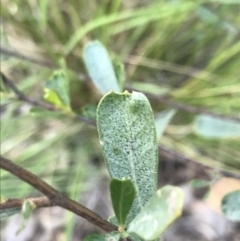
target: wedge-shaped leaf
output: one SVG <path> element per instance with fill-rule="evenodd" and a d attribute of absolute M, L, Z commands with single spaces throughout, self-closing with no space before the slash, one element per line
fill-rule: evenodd
<path fill-rule="evenodd" d="M 125 92 L 121 94 L 111 93 L 104 96 L 100 102 L 97 111 L 97 122 L 100 141 L 107 166 L 110 174 L 112 178 L 120 179 L 129 177 L 134 184 L 136 191 L 136 196 L 127 221 L 131 220 L 139 213 L 141 209 L 148 201 L 155 192 L 157 187 L 158 146 L 157 144 L 155 124 L 151 107 L 147 99 L 143 94 L 136 92 L 131 93 Z"/>
<path fill-rule="evenodd" d="M 0 211 L 0 220 L 4 219 L 15 214 L 20 212 L 21 210 L 21 208 L 15 207 L 17 208 L 12 208 L 1 210 Z"/>
<path fill-rule="evenodd" d="M 121 234 L 118 232 L 110 232 L 112 233 L 104 234 L 97 234 L 86 236 L 84 239 L 84 241 L 118 241 L 120 238 Z"/>
<path fill-rule="evenodd" d="M 19 234 L 25 227 L 32 213 L 32 212 L 35 208 L 36 207 L 34 203 L 28 200 L 25 200 L 22 206 L 22 214 L 24 219 L 19 228 L 20 229 L 18 229 L 16 234 Z"/>
<path fill-rule="evenodd" d="M 177 187 L 170 186 L 166 186 L 161 189 L 156 192 L 156 193 L 145 206 L 137 217 L 130 223 L 128 228 L 128 232 L 132 232 L 137 234 L 141 238 L 145 240 L 153 240 L 159 238 L 160 236 L 165 230 L 176 218 L 180 216 L 182 210 L 183 202 L 183 193 L 181 189 Z"/>
<path fill-rule="evenodd" d="M 65 72 L 63 71 L 56 71 L 51 79 L 46 82 L 45 87 L 45 93 L 44 98 L 49 102 L 54 104 L 57 108 L 65 110 L 71 110 L 70 105 L 69 90 L 69 86 L 68 79 Z"/>
<path fill-rule="evenodd" d="M 157 139 L 159 140 L 162 136 L 164 131 L 169 123 L 176 112 L 176 110 L 174 109 L 168 109 L 170 110 L 166 110 L 161 112 L 156 116 L 155 121 L 156 128 L 157 134 Z"/>
<path fill-rule="evenodd" d="M 225 120 L 218 118 L 206 115 L 198 115 L 195 120 L 194 126 L 195 128 L 196 133 L 205 137 L 212 138 L 227 138 L 240 137 L 240 123 L 238 123 L 234 121 L 229 120 Z"/>
<path fill-rule="evenodd" d="M 113 208 L 119 224 L 120 226 L 124 227 L 125 221 L 128 214 L 132 206 L 135 196 L 135 189 L 134 185 L 131 180 L 127 179 L 123 179 L 121 180 L 117 179 L 113 179 L 110 184 L 110 191 Z"/>
<path fill-rule="evenodd" d="M 240 220 L 240 188 L 239 190 L 228 193 L 222 200 L 221 207 L 222 211 L 226 216 L 230 220 L 239 222 Z"/>
<path fill-rule="evenodd" d="M 120 92 L 121 91 L 115 74 L 113 66 L 106 49 L 101 42 L 97 41 L 93 41 L 86 45 L 84 49 L 84 53 L 83 55 L 85 64 L 89 74 L 96 87 L 97 87 L 102 94 L 105 94 L 110 91 Z"/>

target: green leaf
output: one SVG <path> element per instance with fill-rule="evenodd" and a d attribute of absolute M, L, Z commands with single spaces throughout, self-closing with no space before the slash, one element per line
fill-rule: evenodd
<path fill-rule="evenodd" d="M 239 190 L 231 192 L 224 196 L 223 200 L 222 198 L 221 208 L 223 212 L 226 216 L 228 218 L 233 221 L 240 221 L 240 188 Z"/>
<path fill-rule="evenodd" d="M 218 15 L 208 9 L 209 8 L 199 6 L 196 11 L 200 18 L 204 21 L 208 23 L 217 23 L 219 18 Z"/>
<path fill-rule="evenodd" d="M 135 196 L 135 190 L 134 185 L 131 180 L 127 179 L 117 180 L 119 179 L 112 179 L 111 183 L 110 184 L 110 190 L 112 203 L 115 214 L 118 220 L 119 225 L 123 227 L 124 227 L 125 221 L 128 214 L 132 206 Z"/>
<path fill-rule="evenodd" d="M 84 241 L 117 241 L 119 240 L 121 235 L 120 233 L 115 231 L 116 232 L 112 232 L 107 234 L 95 234 L 87 236 L 84 239 Z"/>
<path fill-rule="evenodd" d="M 210 181 L 202 180 L 198 179 L 194 179 L 192 180 L 191 180 L 189 184 L 194 188 L 201 188 L 206 187 L 210 185 L 211 185 Z"/>
<path fill-rule="evenodd" d="M 97 87 L 102 94 L 105 94 L 110 91 L 120 92 L 121 91 L 115 74 L 113 66 L 106 49 L 102 44 L 102 43 L 98 41 L 94 41 L 89 43 L 85 46 L 83 55 L 85 64 L 89 74 L 96 87 Z"/>
<path fill-rule="evenodd" d="M 136 241 L 142 241 L 142 240 L 137 234 L 133 233 L 129 233 L 129 238 L 130 236 L 131 240 Z"/>
<path fill-rule="evenodd" d="M 155 121 L 156 128 L 157 134 L 157 139 L 159 140 L 162 136 L 164 132 L 164 131 L 169 123 L 173 117 L 175 115 L 176 111 L 175 109 L 168 109 L 170 110 L 166 110 L 161 112 L 156 116 Z"/>
<path fill-rule="evenodd" d="M 97 122 L 100 141 L 107 166 L 110 176 L 117 179 L 128 178 L 134 183 L 136 191 L 136 196 L 132 208 L 128 217 L 127 223 L 135 217 L 156 191 L 157 187 L 158 146 L 157 144 L 155 124 L 150 104 L 146 97 L 142 93 L 134 92 L 131 94 L 126 91 L 122 94 L 110 93 L 104 96 L 100 102 L 97 111 Z"/>
<path fill-rule="evenodd" d="M 46 82 L 45 87 L 45 93 L 44 98 L 49 102 L 54 104 L 57 108 L 70 111 L 71 110 L 70 106 L 69 89 L 69 85 L 67 77 L 65 71 L 61 70 L 54 72 L 54 73 L 52 78 Z"/>
<path fill-rule="evenodd" d="M 97 110 L 96 106 L 88 104 L 84 106 L 83 106 L 81 110 L 82 110 L 82 114 L 86 117 L 92 119 L 96 120 L 94 119 L 96 119 L 96 108 Z"/>
<path fill-rule="evenodd" d="M 35 208 L 36 207 L 34 203 L 28 200 L 25 200 L 22 206 L 22 214 L 24 219 L 22 223 L 16 233 L 17 235 L 24 229 L 26 225 L 28 220 L 30 217 L 32 213 L 32 212 Z"/>
<path fill-rule="evenodd" d="M 115 215 L 113 215 L 108 218 L 108 222 L 109 222 L 118 227 L 119 225 L 118 221 Z"/>
<path fill-rule="evenodd" d="M 182 208 L 183 204 L 183 193 L 181 189 L 177 187 L 170 186 L 166 186 L 161 189 L 156 192 L 156 193 L 145 206 L 142 210 L 140 214 L 130 223 L 128 228 L 128 232 L 132 232 L 137 234 L 141 238 L 145 240 L 153 240 L 160 237 L 160 236 L 165 230 L 175 219 L 181 215 Z"/>
<path fill-rule="evenodd" d="M 1 210 L 0 211 L 0 220 L 2 220 L 8 217 L 20 212 L 21 210 L 21 208 L 17 207 L 16 208 L 12 208 Z"/>
<path fill-rule="evenodd" d="M 240 137 L 240 123 L 238 123 L 234 121 L 229 120 L 225 120 L 210 116 L 206 115 L 198 115 L 195 120 L 194 125 L 194 126 L 196 133 L 205 137 L 212 138 L 227 138 Z"/>

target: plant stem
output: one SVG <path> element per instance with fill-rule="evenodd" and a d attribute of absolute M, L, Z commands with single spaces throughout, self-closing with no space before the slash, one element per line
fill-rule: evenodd
<path fill-rule="evenodd" d="M 1 71 L 1 74 L 2 80 L 5 85 L 11 89 L 12 89 L 16 96 L 17 96 L 18 100 L 26 102 L 34 106 L 42 107 L 43 108 L 52 111 L 56 111 L 58 110 L 55 106 L 47 104 L 47 103 L 36 100 L 26 96 L 17 88 L 11 80 L 9 80 Z"/>
<path fill-rule="evenodd" d="M 54 63 L 50 61 L 44 60 L 40 60 L 36 58 L 24 55 L 24 54 L 14 51 L 8 49 L 2 46 L 0 46 L 0 49 L 1 53 L 15 58 L 24 60 L 35 64 L 40 66 L 48 68 L 53 69 L 57 68 L 57 65 Z"/>
<path fill-rule="evenodd" d="M 43 197 L 28 198 L 20 199 L 8 199 L 5 201 L 0 202 L 0 210 L 2 210 L 6 209 L 19 207 L 21 208 L 25 200 L 27 200 L 33 203 L 37 207 L 35 208 L 45 207 L 49 207 L 54 206 L 53 202 L 52 204 L 48 197 L 43 196 Z"/>
<path fill-rule="evenodd" d="M 47 196 L 52 204 L 59 206 L 72 212 L 84 218 L 93 224 L 99 227 L 105 231 L 109 232 L 117 230 L 115 226 L 103 219 L 98 215 L 80 204 L 73 200 L 65 196 L 57 190 L 45 182 L 35 175 L 28 171 L 17 165 L 11 161 L 1 156 L 0 157 L 0 168 L 4 169 L 15 175 L 35 188 Z"/>

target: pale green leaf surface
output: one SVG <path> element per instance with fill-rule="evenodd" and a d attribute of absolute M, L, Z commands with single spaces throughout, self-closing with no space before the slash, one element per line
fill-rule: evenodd
<path fill-rule="evenodd" d="M 197 134 L 205 137 L 212 138 L 229 138 L 240 137 L 240 123 L 235 122 L 230 120 L 225 120 L 218 118 L 202 114 L 197 116 L 194 123 L 194 128 Z"/>
<path fill-rule="evenodd" d="M 142 241 L 142 240 L 137 234 L 133 233 L 129 233 L 129 238 L 130 236 L 131 240 L 136 241 Z"/>
<path fill-rule="evenodd" d="M 126 218 L 132 206 L 135 196 L 135 189 L 134 185 L 131 180 L 127 179 L 117 180 L 119 179 L 112 179 L 111 183 L 110 184 L 110 191 L 113 208 L 119 224 L 122 226 L 124 226 Z"/>
<path fill-rule="evenodd" d="M 104 234 L 95 234 L 87 236 L 84 239 L 84 241 L 118 241 L 120 239 L 120 235 L 122 235 L 118 232 L 110 232 L 112 233 Z"/>
<path fill-rule="evenodd" d="M 118 227 L 119 225 L 118 221 L 115 215 L 113 215 L 108 218 L 108 222 L 109 222 Z"/>
<path fill-rule="evenodd" d="M 231 192 L 224 196 L 223 200 L 222 198 L 221 208 L 223 212 L 229 220 L 240 222 L 240 190 L 235 191 Z"/>
<path fill-rule="evenodd" d="M 161 112 L 156 116 L 155 121 L 156 128 L 157 134 L 157 139 L 159 140 L 162 136 L 164 132 L 164 131 L 169 123 L 173 117 L 175 115 L 176 111 L 175 109 L 168 109 L 170 110 L 166 110 Z"/>
<path fill-rule="evenodd" d="M 147 99 L 143 94 L 136 92 L 131 93 L 125 92 L 122 94 L 110 93 L 104 96 L 100 102 L 97 111 L 97 122 L 100 141 L 107 166 L 107 167 L 112 178 L 120 179 L 125 178 L 130 178 L 135 185 L 136 195 L 128 220 L 132 220 L 140 211 L 155 192 L 157 187 L 158 146 L 156 136 L 156 132 L 153 115 L 150 104 Z"/>
<path fill-rule="evenodd" d="M 152 197 L 139 214 L 129 225 L 128 232 L 132 232 L 136 234 L 145 240 L 153 240 L 160 237 L 160 236 L 171 223 L 178 217 L 179 217 L 182 211 L 183 201 L 183 193 L 181 189 L 177 187 L 170 186 L 166 186 L 161 189 L 157 191 L 155 195 Z"/>
<path fill-rule="evenodd" d="M 120 92 L 121 91 L 115 74 L 113 66 L 106 49 L 102 44 L 101 42 L 97 41 L 93 41 L 86 45 L 84 49 L 84 53 L 83 55 L 85 64 L 89 74 L 91 78 L 95 85 L 102 94 L 105 94 L 110 91 Z"/>

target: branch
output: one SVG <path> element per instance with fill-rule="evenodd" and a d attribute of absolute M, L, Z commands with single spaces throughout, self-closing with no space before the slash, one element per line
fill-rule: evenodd
<path fill-rule="evenodd" d="M 50 207 L 55 205 L 50 201 L 48 197 L 37 197 L 35 198 L 17 199 L 7 199 L 7 200 L 0 203 L 0 210 L 8 209 L 10 208 L 14 208 L 18 207 L 21 208 L 25 200 L 28 200 L 33 203 L 36 207 L 37 208 L 46 207 Z"/>
<path fill-rule="evenodd" d="M 4 169 L 10 172 L 29 184 L 47 196 L 52 204 L 59 206 L 72 212 L 84 218 L 93 224 L 99 227 L 104 231 L 109 232 L 117 230 L 115 226 L 103 219 L 98 215 L 80 204 L 73 200 L 65 196 L 57 190 L 45 182 L 35 175 L 15 164 L 11 161 L 1 156 L 0 157 L 0 168 Z"/>
<path fill-rule="evenodd" d="M 56 64 L 50 61 L 42 60 L 40 60 L 36 58 L 24 55 L 24 54 L 14 51 L 8 49 L 2 46 L 0 46 L 0 51 L 4 54 L 15 58 L 24 60 L 47 68 L 54 69 L 58 67 Z"/>

